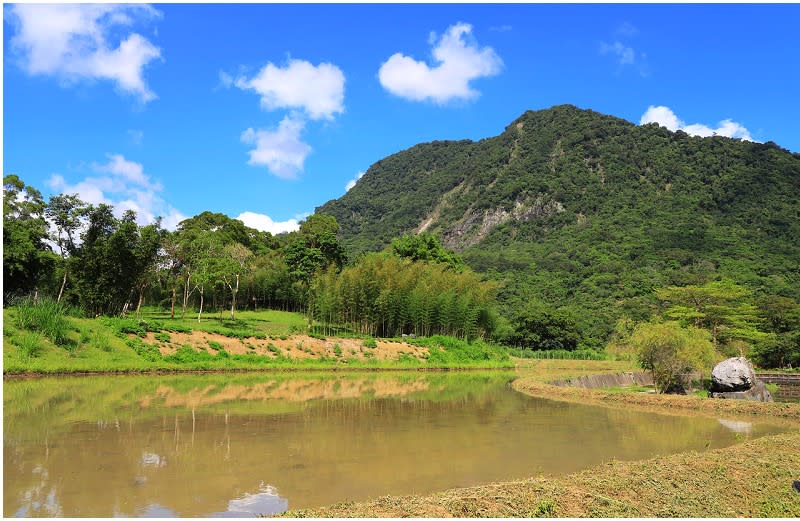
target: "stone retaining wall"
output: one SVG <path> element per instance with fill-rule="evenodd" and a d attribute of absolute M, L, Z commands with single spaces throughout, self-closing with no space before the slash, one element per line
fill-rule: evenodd
<path fill-rule="evenodd" d="M 766 383 L 787 384 L 800 386 L 800 374 L 772 373 L 756 373 L 756 377 Z"/>
<path fill-rule="evenodd" d="M 589 389 L 612 387 L 621 387 L 635 385 L 639 385 L 644 386 L 653 385 L 652 375 L 647 372 L 627 372 L 613 374 L 615 373 L 582 376 L 569 379 L 550 382 L 553 385 L 579 387 Z"/>

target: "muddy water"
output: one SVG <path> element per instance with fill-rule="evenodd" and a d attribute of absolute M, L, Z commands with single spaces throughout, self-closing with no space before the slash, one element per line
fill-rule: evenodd
<path fill-rule="evenodd" d="M 3 516 L 131 517 L 140 516 L 249 516 L 391 494 L 423 494 L 454 487 L 527 477 L 543 473 L 566 473 L 611 460 L 642 458 L 692 449 L 716 448 L 781 430 L 777 427 L 724 420 L 657 415 L 535 399 L 517 393 L 508 386 L 512 374 L 412 374 L 368 375 L 232 375 L 47 379 L 4 382 L 3 481 Z"/>

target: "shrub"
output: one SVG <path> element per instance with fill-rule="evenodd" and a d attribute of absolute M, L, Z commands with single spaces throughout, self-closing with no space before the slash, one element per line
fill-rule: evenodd
<path fill-rule="evenodd" d="M 21 299 L 17 304 L 16 323 L 19 328 L 38 332 L 48 338 L 55 344 L 65 346 L 69 343 L 67 334 L 70 329 L 69 323 L 65 317 L 66 306 L 49 299 L 41 299 L 35 303 L 32 299 Z"/>
<path fill-rule="evenodd" d="M 342 355 L 342 350 L 339 344 L 334 344 L 333 349 L 333 350 L 336 357 L 341 357 Z"/>
<path fill-rule="evenodd" d="M 369 336 L 364 338 L 363 342 L 363 346 L 371 349 L 375 349 L 377 347 L 377 343 L 374 337 Z"/>
<path fill-rule="evenodd" d="M 446 336 L 434 336 L 426 339 L 411 339 L 409 343 L 428 348 L 428 363 L 436 365 L 471 365 L 488 361 L 499 362 L 509 361 L 509 356 L 506 350 L 486 343 L 482 341 L 469 342 Z"/>
<path fill-rule="evenodd" d="M 162 356 L 156 346 L 142 342 L 141 339 L 137 337 L 138 338 L 130 338 L 125 340 L 126 345 L 132 348 L 137 355 L 148 361 L 158 361 L 162 359 Z"/>
<path fill-rule="evenodd" d="M 43 343 L 44 339 L 38 334 L 33 332 L 25 333 L 20 337 L 13 340 L 13 343 L 16 344 L 19 349 L 20 357 L 25 358 L 34 358 L 39 356 L 43 350 L 44 346 Z"/>
<path fill-rule="evenodd" d="M 170 355 L 163 357 L 164 361 L 185 364 L 200 362 L 207 362 L 215 360 L 215 356 L 205 351 L 196 351 L 189 345 L 184 344 L 176 352 Z M 224 349 L 220 349 L 216 356 L 219 357 L 227 358 L 228 354 Z"/>
<path fill-rule="evenodd" d="M 111 346 L 110 341 L 108 335 L 105 331 L 97 330 L 92 333 L 89 344 L 93 347 L 102 351 L 107 352 L 111 352 Z"/>
<path fill-rule="evenodd" d="M 209 339 L 208 344 L 210 348 L 216 351 L 223 349 L 223 345 L 220 343 Z"/>
<path fill-rule="evenodd" d="M 170 337 L 169 333 L 164 332 L 154 333 L 154 338 L 158 341 L 167 343 L 170 342 L 171 337 Z"/>
<path fill-rule="evenodd" d="M 687 375 L 694 371 L 710 370 L 717 355 L 706 331 L 692 327 L 682 328 L 678 322 L 666 322 L 664 323 L 642 323 L 637 326 L 630 338 L 630 343 L 635 350 L 640 364 L 652 373 L 657 391 L 661 393 L 673 387 L 684 388 L 688 384 Z"/>

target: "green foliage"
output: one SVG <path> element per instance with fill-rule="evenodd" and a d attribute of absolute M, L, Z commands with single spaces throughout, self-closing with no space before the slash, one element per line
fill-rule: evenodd
<path fill-rule="evenodd" d="M 556 516 L 556 510 L 554 502 L 548 499 L 540 502 L 537 506 L 535 510 L 531 513 L 530 517 L 539 518 L 546 517 L 548 518 Z"/>
<path fill-rule="evenodd" d="M 448 336 L 436 335 L 428 338 L 407 339 L 408 343 L 428 348 L 427 364 L 440 366 L 461 365 L 483 365 L 490 363 L 502 365 L 510 360 L 508 354 L 505 349 L 489 344 L 480 340 L 469 342 Z"/>
<path fill-rule="evenodd" d="M 177 349 L 174 353 L 163 357 L 164 361 L 177 363 L 180 364 L 193 364 L 199 362 L 211 362 L 215 360 L 215 356 L 205 351 L 195 351 L 191 346 L 183 345 Z M 220 349 L 216 356 L 225 356 L 221 353 L 225 353 L 224 349 Z"/>
<path fill-rule="evenodd" d="M 169 333 L 163 332 L 159 332 L 161 333 L 156 333 L 155 332 L 154 337 L 157 341 L 166 343 L 170 342 L 171 337 L 170 337 Z"/>
<path fill-rule="evenodd" d="M 136 337 L 125 339 L 125 343 L 140 357 L 149 362 L 156 362 L 162 360 L 162 356 L 156 346 L 142 342 L 140 338 Z"/>
<path fill-rule="evenodd" d="M 352 331 L 371 336 L 394 337 L 406 334 L 424 336 L 443 334 L 466 338 L 484 337 L 491 333 L 494 323 L 493 307 L 496 285 L 484 282 L 472 271 L 455 272 L 443 265 L 409 261 L 386 253 L 364 255 L 356 264 L 337 273 L 333 269 L 316 278 L 310 292 L 308 313 L 316 322 L 347 327 Z"/>
<path fill-rule="evenodd" d="M 315 274 L 331 266 L 341 269 L 345 262 L 346 258 L 344 251 L 338 241 L 337 236 L 340 227 L 334 217 L 316 214 L 309 217 L 301 223 L 299 231 L 292 234 L 285 249 L 286 261 L 289 267 L 291 277 L 308 285 Z"/>
<path fill-rule="evenodd" d="M 111 206 L 101 204 L 88 210 L 88 226 L 82 237 L 82 243 L 75 252 L 72 264 L 80 305 L 88 315 L 114 315 L 122 312 L 130 296 L 141 282 L 143 275 L 156 260 L 163 233 L 159 223 L 141 227 L 135 223 L 135 212 L 126 211 L 121 219 L 114 217 Z"/>
<path fill-rule="evenodd" d="M 457 271 L 463 270 L 465 266 L 463 259 L 453 251 L 445 249 L 438 237 L 430 233 L 425 232 L 417 234 L 406 234 L 391 241 L 391 249 L 394 254 L 402 258 L 408 258 L 414 261 L 422 261 L 443 264 Z"/>
<path fill-rule="evenodd" d="M 610 359 L 608 355 L 601 351 L 596 351 L 592 349 L 584 349 L 571 351 L 565 350 L 544 350 L 546 351 L 514 348 L 507 348 L 510 355 L 520 358 L 533 359 L 554 359 L 577 360 L 606 360 Z"/>
<path fill-rule="evenodd" d="M 578 349 L 583 340 L 582 333 L 568 310 L 558 309 L 540 303 L 531 305 L 512 320 L 513 332 L 504 340 L 508 344 L 526 349 L 537 350 L 553 350 L 572 351 Z"/>
<path fill-rule="evenodd" d="M 216 351 L 220 351 L 223 347 L 221 343 L 212 340 L 208 340 L 208 344 L 210 348 Z"/>
<path fill-rule="evenodd" d="M 422 228 L 441 239 L 445 247 L 460 251 L 469 267 L 503 283 L 498 295 L 502 311 L 510 317 L 533 300 L 541 300 L 555 308 L 570 307 L 584 339 L 597 349 L 606 344 L 619 317 L 626 316 L 638 323 L 658 314 L 656 287 L 698 285 L 720 278 L 732 279 L 755 294 L 777 295 L 800 300 L 797 260 L 800 256 L 800 157 L 769 143 L 746 142 L 721 137 L 699 138 L 653 125 L 640 125 L 566 105 L 521 115 L 498 136 L 480 141 L 439 141 L 417 145 L 372 164 L 358 184 L 339 199 L 324 204 L 317 212 L 335 217 L 341 228 L 340 237 L 350 257 L 385 248 L 395 238 Z"/>
<path fill-rule="evenodd" d="M 97 329 L 90 335 L 89 345 L 94 348 L 106 352 L 111 352 L 112 349 L 109 335 L 108 335 L 107 331 L 101 329 Z"/>
<path fill-rule="evenodd" d="M 44 348 L 44 338 L 40 335 L 34 332 L 28 332 L 12 339 L 12 341 L 19 349 L 20 356 L 26 358 L 34 358 L 40 356 Z"/>
<path fill-rule="evenodd" d="M 652 372 L 657 391 L 662 393 L 673 388 L 684 388 L 688 383 L 688 373 L 696 371 L 709 371 L 713 365 L 717 355 L 706 331 L 692 327 L 682 327 L 676 322 L 666 322 L 664 323 L 643 323 L 638 325 L 631 336 L 630 343 L 637 352 L 639 363 L 646 369 Z"/>
<path fill-rule="evenodd" d="M 71 327 L 65 316 L 66 312 L 66 306 L 49 299 L 40 299 L 36 301 L 29 298 L 17 300 L 15 320 L 18 328 L 40 333 L 57 345 L 65 346 L 69 344 L 68 333 Z"/>
<path fill-rule="evenodd" d="M 737 340 L 753 342 L 766 339 L 764 334 L 758 330 L 758 309 L 748 301 L 750 293 L 747 289 L 727 279 L 712 281 L 702 285 L 672 286 L 655 290 L 660 301 L 670 305 L 665 313 L 667 317 L 681 321 L 685 324 L 691 324 L 709 331 L 714 345 L 727 345 Z"/>
<path fill-rule="evenodd" d="M 760 343 L 755 347 L 752 353 L 756 365 L 763 368 L 785 368 L 790 367 L 795 368 L 800 367 L 800 331 L 791 331 L 793 332 L 779 333 Z"/>
<path fill-rule="evenodd" d="M 374 337 L 368 336 L 369 337 L 365 337 L 362 343 L 363 346 L 370 349 L 374 349 L 377 348 L 377 343 Z"/>
<path fill-rule="evenodd" d="M 40 192 L 34 188 L 26 185 L 17 175 L 4 175 L 3 182 L 3 290 L 6 295 L 18 295 L 36 291 L 37 286 L 53 271 L 56 258 L 45 241 L 48 237 L 48 228 L 44 213 L 45 205 Z"/>
<path fill-rule="evenodd" d="M 335 356 L 338 358 L 342 356 L 342 351 L 341 346 L 337 343 L 338 344 L 334 344 L 333 349 Z"/>

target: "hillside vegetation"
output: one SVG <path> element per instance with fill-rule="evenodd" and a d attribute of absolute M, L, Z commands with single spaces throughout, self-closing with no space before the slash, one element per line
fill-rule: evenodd
<path fill-rule="evenodd" d="M 316 209 L 318 213 L 334 216 L 340 227 L 340 239 L 350 257 L 386 247 L 393 238 L 406 233 L 430 232 L 441 238 L 445 246 L 461 252 L 468 266 L 503 284 L 497 296 L 506 315 L 513 316 L 532 304 L 542 303 L 568 314 L 595 348 L 604 345 L 621 316 L 640 322 L 659 312 L 656 288 L 701 284 L 727 278 L 747 288 L 752 298 L 776 296 L 798 300 L 800 292 L 800 157 L 771 143 L 754 143 L 719 137 L 701 138 L 651 125 L 638 126 L 621 119 L 566 105 L 524 114 L 508 126 L 499 136 L 479 141 L 440 141 L 418 145 L 377 162 L 347 194 Z"/>

